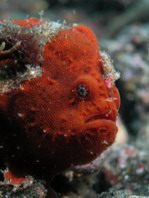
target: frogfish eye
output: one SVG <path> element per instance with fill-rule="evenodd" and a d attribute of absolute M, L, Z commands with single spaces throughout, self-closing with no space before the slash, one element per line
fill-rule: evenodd
<path fill-rule="evenodd" d="M 78 96 L 84 98 L 88 96 L 89 95 L 89 91 L 87 87 L 85 85 L 81 85 L 77 87 L 77 92 Z"/>

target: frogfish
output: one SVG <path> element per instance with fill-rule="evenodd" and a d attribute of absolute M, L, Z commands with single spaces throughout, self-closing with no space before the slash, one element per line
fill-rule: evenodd
<path fill-rule="evenodd" d="M 4 162 L 12 173 L 19 177 L 27 175 L 31 175 L 37 178 L 42 178 L 48 181 L 56 174 L 68 168 L 89 163 L 98 157 L 104 151 L 113 144 L 118 130 L 116 123 L 120 101 L 119 93 L 114 82 L 119 78 L 119 73 L 115 70 L 111 61 L 107 53 L 100 50 L 97 38 L 93 32 L 86 26 L 79 24 L 68 25 L 64 22 L 53 22 L 46 20 L 34 18 L 29 19 L 1 21 L 0 24 L 0 160 Z"/>

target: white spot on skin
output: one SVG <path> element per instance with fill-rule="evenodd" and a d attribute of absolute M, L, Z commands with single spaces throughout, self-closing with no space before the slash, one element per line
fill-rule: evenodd
<path fill-rule="evenodd" d="M 20 86 L 20 89 L 23 90 L 24 90 L 24 88 L 21 84 Z"/>
<path fill-rule="evenodd" d="M 104 144 L 108 145 L 108 142 L 105 140 L 101 143 Z"/>
<path fill-rule="evenodd" d="M 35 76 L 35 71 L 30 71 L 30 75 Z"/>
<path fill-rule="evenodd" d="M 107 98 L 106 101 L 108 102 L 112 102 L 116 100 L 118 100 L 118 98 L 114 98 L 110 97 L 112 98 Z"/>
<path fill-rule="evenodd" d="M 20 113 L 18 113 L 18 117 L 23 118 L 24 116 L 24 114 Z"/>
<path fill-rule="evenodd" d="M 107 118 L 112 112 L 112 110 L 110 110 L 106 115 Z"/>
<path fill-rule="evenodd" d="M 2 42 L 0 46 L 0 52 L 4 51 L 6 44 L 5 42 Z"/>
<path fill-rule="evenodd" d="M 28 77 L 29 79 L 36 78 L 42 76 L 43 71 L 42 71 L 41 67 L 37 65 L 34 67 L 32 65 L 28 64 L 27 66 L 26 64 L 26 67 L 28 71 Z"/>

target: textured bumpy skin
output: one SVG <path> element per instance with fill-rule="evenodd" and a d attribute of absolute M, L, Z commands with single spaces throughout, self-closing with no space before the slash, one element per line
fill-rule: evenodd
<path fill-rule="evenodd" d="M 50 38 L 44 31 L 44 23 L 48 22 L 36 19 L 27 19 L 29 20 L 17 21 L 1 22 L 0 27 L 5 34 L 0 34 L 0 40 L 2 44 L 4 40 L 6 49 L 1 44 L 0 59 L 0 71 L 4 71 L 5 77 L 0 79 L 1 92 L 0 99 L 0 157 L 8 166 L 13 173 L 19 176 L 30 174 L 40 178 L 43 177 L 47 179 L 59 171 L 75 165 L 79 165 L 91 162 L 114 142 L 117 131 L 116 120 L 120 101 L 118 92 L 113 82 L 107 87 L 104 71 L 105 64 L 100 54 L 97 39 L 91 30 L 82 25 L 59 28 Z M 80 87 L 84 87 L 87 94 L 82 96 L 78 91 Z M 10 27 L 21 29 L 15 36 Z M 43 42 L 39 42 L 40 36 Z M 10 68 L 12 72 L 10 76 L 9 72 Z M 35 55 L 33 49 L 37 51 Z M 11 68 L 16 68 L 15 71 Z M 41 29 L 39 34 L 40 25 Z"/>

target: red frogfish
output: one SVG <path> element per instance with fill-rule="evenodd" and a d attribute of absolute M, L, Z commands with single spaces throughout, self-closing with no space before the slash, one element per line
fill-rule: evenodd
<path fill-rule="evenodd" d="M 100 51 L 97 39 L 93 32 L 87 26 L 75 24 L 71 26 L 64 23 L 54 22 L 32 18 L 32 19 L 3 21 L 0 22 L 0 158 L 8 167 L 13 174 L 18 176 L 31 175 L 40 178 L 48 179 L 60 171 L 64 170 L 72 166 L 86 164 L 92 161 L 111 145 L 114 143 L 117 130 L 116 121 L 120 104 L 120 99 L 118 91 L 114 83 L 118 79 L 119 75 L 115 70 L 108 56 L 105 52 Z"/>

